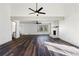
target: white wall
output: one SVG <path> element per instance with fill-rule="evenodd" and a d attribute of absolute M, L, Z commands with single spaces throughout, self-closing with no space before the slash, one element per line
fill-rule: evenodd
<path fill-rule="evenodd" d="M 10 6 L 7 4 L 0 4 L 0 45 L 7 42 L 11 40 L 12 36 L 11 38 L 12 31 L 11 33 L 11 27 L 10 14 Z"/>
<path fill-rule="evenodd" d="M 23 34 L 27 34 L 36 33 L 37 31 L 36 27 L 37 29 L 37 25 L 35 24 L 20 24 L 20 32 Z"/>
<path fill-rule="evenodd" d="M 62 22 L 61 20 L 59 24 L 60 25 L 59 32 L 59 37 L 64 40 L 73 44 L 79 47 L 79 4 L 66 4 L 64 8 L 65 8 L 65 18 Z"/>
<path fill-rule="evenodd" d="M 59 28 L 54 28 L 54 26 L 58 26 L 58 24 L 59 26 L 58 21 L 53 21 L 49 23 L 47 22 L 42 22 L 43 24 L 47 24 L 49 26 L 48 30 L 50 31 L 46 32 L 39 32 L 37 31 L 38 27 L 40 24 L 36 25 L 38 24 L 28 23 L 21 23 L 20 26 L 20 33 L 25 35 L 28 34 L 26 35 L 30 34 L 28 35 L 35 34 L 50 34 L 51 37 L 57 38 L 59 33 Z M 56 35 L 53 35 L 53 30 L 56 30 Z"/>
<path fill-rule="evenodd" d="M 27 23 L 29 24 L 25 23 L 23 24 L 22 22 L 20 25 L 20 33 L 25 35 L 26 34 L 30 34 L 28 35 L 33 34 L 49 34 L 50 32 L 50 27 L 49 28 L 49 32 L 37 32 L 38 26 L 40 25 L 35 24 L 31 24 Z M 49 27 L 50 25 L 51 24 L 47 24 Z"/>

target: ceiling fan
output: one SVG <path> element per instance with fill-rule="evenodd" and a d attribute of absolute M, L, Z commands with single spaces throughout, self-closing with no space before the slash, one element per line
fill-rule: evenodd
<path fill-rule="evenodd" d="M 36 24 L 43 24 L 40 22 L 36 21 Z"/>
<path fill-rule="evenodd" d="M 35 10 L 31 8 L 28 9 L 34 12 L 35 13 L 28 13 L 31 14 L 36 14 L 38 17 L 38 14 L 47 14 L 43 12 L 39 12 L 44 8 L 42 7 L 41 6 L 38 10 L 38 4 L 36 2 L 36 10 Z"/>

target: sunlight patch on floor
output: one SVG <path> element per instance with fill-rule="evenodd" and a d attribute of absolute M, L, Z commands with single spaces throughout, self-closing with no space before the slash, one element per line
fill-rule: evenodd
<path fill-rule="evenodd" d="M 79 56 L 79 49 L 72 46 L 70 46 L 63 44 L 64 45 L 61 44 L 48 42 L 44 42 L 44 44 L 48 49 L 48 50 L 62 54 L 69 56 Z"/>

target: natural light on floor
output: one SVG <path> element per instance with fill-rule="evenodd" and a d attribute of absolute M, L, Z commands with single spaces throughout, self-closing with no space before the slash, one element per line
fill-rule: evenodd
<path fill-rule="evenodd" d="M 69 56 L 73 56 L 71 55 L 75 56 L 79 55 L 79 49 L 71 46 L 64 45 L 56 43 L 46 42 L 44 42 L 46 47 L 48 48 L 48 50 L 59 53 Z"/>

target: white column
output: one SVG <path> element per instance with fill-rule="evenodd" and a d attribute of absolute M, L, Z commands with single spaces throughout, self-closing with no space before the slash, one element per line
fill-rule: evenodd
<path fill-rule="evenodd" d="M 16 38 L 19 38 L 20 37 L 19 26 L 20 22 L 18 21 L 16 21 L 16 29 L 15 34 Z"/>

